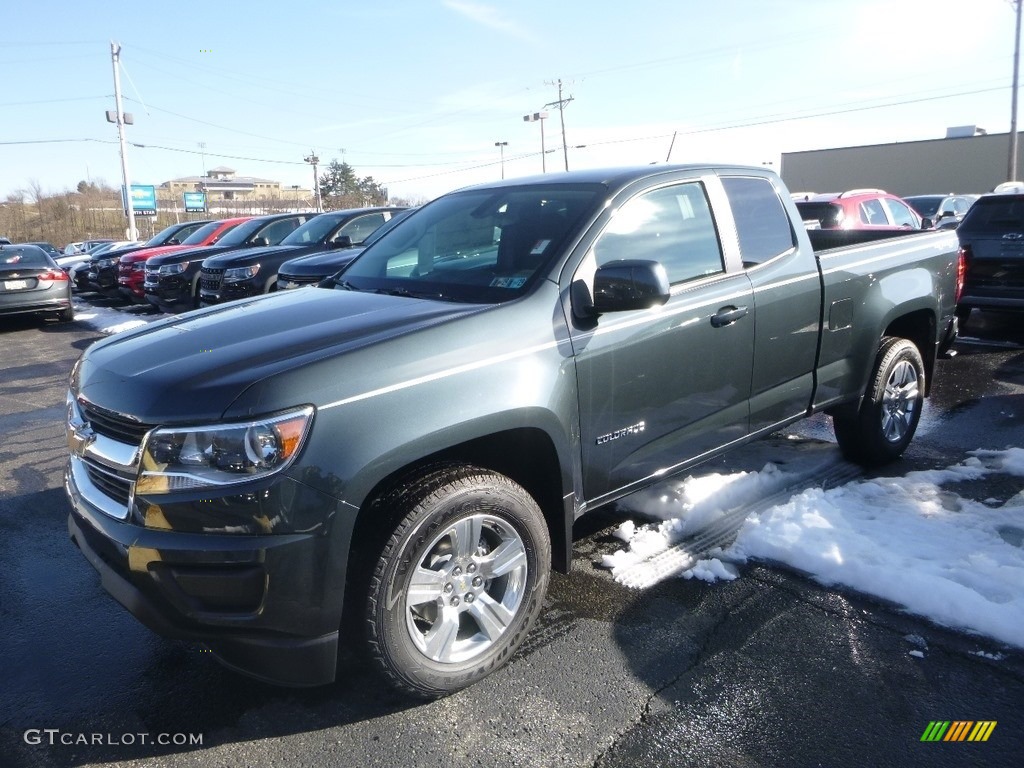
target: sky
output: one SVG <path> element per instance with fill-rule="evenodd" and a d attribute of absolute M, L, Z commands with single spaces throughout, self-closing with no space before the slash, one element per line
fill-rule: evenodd
<path fill-rule="evenodd" d="M 313 169 L 302 159 L 314 153 L 322 164 L 338 159 L 386 186 L 392 196 L 418 203 L 471 183 L 570 169 L 672 162 L 732 162 L 779 167 L 781 152 L 940 138 L 949 126 L 978 125 L 993 134 L 1010 130 L 1015 15 L 1010 0 L 864 0 L 854 3 L 814 0 L 635 0 L 618 8 L 574 0 L 560 2 L 472 0 L 375 0 L 371 3 L 275 2 L 256 0 L 195 4 L 53 1 L 15 4 L 4 13 L 0 137 L 0 197 L 35 187 L 48 194 L 74 188 L 81 179 L 121 185 L 117 129 L 104 118 L 114 107 L 111 41 L 119 43 L 124 107 L 135 119 L 126 129 L 131 183 L 155 184 L 225 165 L 243 174 L 310 188 Z M 559 117 L 559 79 L 562 83 L 565 151 Z M 549 118 L 539 123 L 522 119 L 546 108 Z"/>
<path fill-rule="evenodd" d="M 958 483 L 1001 474 L 1012 477 L 1024 489 L 1024 448 L 982 448 L 945 469 L 909 472 L 904 476 L 854 480 L 826 490 L 813 486 L 739 520 L 735 542 L 700 559 L 675 557 L 678 568 L 656 567 L 670 561 L 665 552 L 677 554 L 683 539 L 723 518 L 729 508 L 752 504 L 786 484 L 787 478 L 814 466 L 839 462 L 839 450 L 833 445 L 795 441 L 790 446 L 768 443 L 754 445 L 768 461 L 760 470 L 729 472 L 697 471 L 683 479 L 670 481 L 628 498 L 623 504 L 638 515 L 620 526 L 616 534 L 626 545 L 603 556 L 603 563 L 621 583 L 644 589 L 670 577 L 696 578 L 709 582 L 741 578 L 748 562 L 786 565 L 821 583 L 876 597 L 941 625 L 994 640 L 999 645 L 1024 648 L 1024 490 L 1009 499 L 976 500 L 958 492 Z M 918 641 L 907 652 L 923 657 L 926 652 Z"/>

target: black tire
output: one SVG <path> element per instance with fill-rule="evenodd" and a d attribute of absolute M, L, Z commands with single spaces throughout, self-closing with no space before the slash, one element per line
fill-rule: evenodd
<path fill-rule="evenodd" d="M 65 309 L 60 311 L 57 316 L 58 321 L 63 323 L 66 322 L 72 322 L 74 319 L 74 310 L 73 306 L 70 306 Z"/>
<path fill-rule="evenodd" d="M 833 418 L 834 432 L 843 454 L 848 460 L 866 466 L 880 466 L 900 457 L 911 441 L 918 425 L 923 405 L 925 385 L 924 363 L 916 346 L 906 339 L 886 337 L 882 341 L 862 404 L 858 410 L 848 409 L 835 414 Z"/>
<path fill-rule="evenodd" d="M 396 510 L 401 520 L 385 544 L 370 580 L 366 605 L 367 636 L 369 651 L 390 683 L 403 692 L 421 698 L 437 698 L 469 686 L 505 664 L 525 638 L 542 605 L 549 578 L 551 546 L 548 531 L 539 506 L 523 488 L 503 475 L 471 466 L 447 465 L 431 469 L 381 499 L 380 508 Z M 416 590 L 409 591 L 416 577 Z"/>

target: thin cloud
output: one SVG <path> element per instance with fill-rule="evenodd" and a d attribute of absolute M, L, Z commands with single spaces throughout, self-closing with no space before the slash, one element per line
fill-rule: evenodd
<path fill-rule="evenodd" d="M 512 37 L 532 43 L 537 41 L 536 37 L 527 29 L 507 17 L 495 7 L 467 0 L 441 0 L 444 6 L 474 22 Z"/>

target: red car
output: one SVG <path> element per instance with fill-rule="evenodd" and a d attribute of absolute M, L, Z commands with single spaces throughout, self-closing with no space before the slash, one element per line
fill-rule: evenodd
<path fill-rule="evenodd" d="M 881 189 L 855 189 L 847 192 L 809 195 L 795 202 L 807 229 L 881 230 L 922 229 L 922 219 L 904 200 Z"/>
<path fill-rule="evenodd" d="M 118 272 L 118 287 L 121 294 L 132 302 L 142 304 L 147 304 L 144 290 L 145 262 L 151 257 L 171 253 L 190 248 L 213 245 L 225 234 L 239 224 L 253 217 L 245 216 L 210 222 L 197 230 L 180 244 L 143 249 L 124 255 L 119 259 Z"/>

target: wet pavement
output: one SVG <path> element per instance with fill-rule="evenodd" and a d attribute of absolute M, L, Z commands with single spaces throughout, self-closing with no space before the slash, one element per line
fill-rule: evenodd
<path fill-rule="evenodd" d="M 79 326 L 5 320 L 0 339 L 4 352 L 0 380 L 0 765 L 606 766 L 1017 765 L 1024 742 L 1024 654 L 903 615 L 891 606 L 825 587 L 782 569 L 749 565 L 737 581 L 711 585 L 674 578 L 642 593 L 617 585 L 594 561 L 620 545 L 609 533 L 621 518 L 614 509 L 585 518 L 579 523 L 571 574 L 554 575 L 545 611 L 523 649 L 507 667 L 464 692 L 427 704 L 406 701 L 379 683 L 358 655 L 345 653 L 339 683 L 312 691 L 274 688 L 226 671 L 198 646 L 161 639 L 144 628 L 104 593 L 94 571 L 66 538 L 67 503 L 60 483 L 65 454 L 62 423 L 66 376 L 79 352 L 99 336 Z M 1003 448 L 1024 443 L 1024 331 L 1018 318 L 975 315 L 967 329 L 979 340 L 960 344 L 957 358 L 941 362 L 932 399 L 910 452 L 887 474 L 954 464 L 975 448 Z M 988 743 L 922 743 L 919 738 L 931 720 L 998 720 Z M 1009 498 L 1021 484 L 1004 476 L 969 489 L 974 498 Z M 794 430 L 805 436 L 832 439 L 826 418 L 816 418 Z M 718 461 L 709 469 L 743 466 L 743 452 Z"/>

